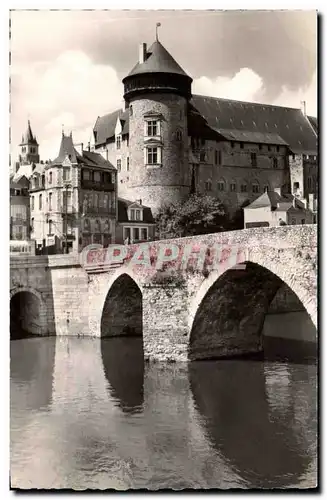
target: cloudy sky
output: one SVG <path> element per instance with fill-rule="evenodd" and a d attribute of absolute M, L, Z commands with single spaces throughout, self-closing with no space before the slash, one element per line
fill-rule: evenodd
<path fill-rule="evenodd" d="M 59 148 L 62 126 L 67 134 L 72 130 L 74 141 L 88 143 L 96 117 L 122 107 L 123 88 L 121 80 L 137 62 L 139 42 L 151 44 L 155 37 L 155 24 L 160 21 L 159 40 L 193 79 L 193 93 L 248 101 L 262 102 L 300 108 L 300 101 L 306 100 L 308 114 L 317 114 L 317 38 L 316 15 L 315 11 L 223 11 L 12 11 L 11 18 L 11 133 L 13 159 L 18 153 L 18 145 L 29 117 L 38 140 L 42 159 L 54 158 Z"/>

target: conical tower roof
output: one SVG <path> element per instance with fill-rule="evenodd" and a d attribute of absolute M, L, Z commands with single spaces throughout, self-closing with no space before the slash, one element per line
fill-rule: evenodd
<path fill-rule="evenodd" d="M 63 132 L 62 137 L 58 156 L 54 161 L 53 159 L 52 165 L 55 164 L 62 164 L 62 163 L 68 155 L 71 162 L 73 163 L 77 163 L 78 158 L 82 158 L 80 156 L 74 147 L 73 143 L 72 134 L 68 135 L 70 136 L 65 136 Z"/>
<path fill-rule="evenodd" d="M 28 120 L 27 128 L 25 133 L 22 137 L 22 141 L 21 145 L 29 144 L 33 144 L 38 145 L 36 138 L 33 134 L 31 129 L 30 120 Z"/>
<path fill-rule="evenodd" d="M 165 48 L 157 39 L 147 51 L 145 63 L 138 62 L 131 71 L 126 78 L 134 75 L 148 73 L 163 73 L 176 74 L 186 76 L 188 76 L 167 50 Z"/>

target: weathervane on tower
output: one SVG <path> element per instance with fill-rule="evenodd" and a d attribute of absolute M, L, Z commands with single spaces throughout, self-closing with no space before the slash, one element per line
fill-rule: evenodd
<path fill-rule="evenodd" d="M 160 23 L 156 23 L 156 41 L 158 41 L 158 28 L 161 27 L 161 23 L 159 22 Z"/>

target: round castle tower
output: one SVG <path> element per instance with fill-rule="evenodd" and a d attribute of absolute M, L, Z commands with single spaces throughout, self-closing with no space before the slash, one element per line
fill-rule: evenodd
<path fill-rule="evenodd" d="M 192 80 L 177 63 L 157 39 L 147 51 L 146 43 L 140 45 L 139 61 L 129 74 L 123 79 L 125 104 L 129 109 L 129 140 L 130 160 L 129 176 L 125 186 L 127 192 L 130 199 L 141 199 L 143 204 L 151 207 L 154 214 L 160 206 L 167 205 L 181 200 L 188 196 L 191 185 L 188 155 L 188 144 L 187 115 L 188 101 L 191 96 L 191 86 Z"/>

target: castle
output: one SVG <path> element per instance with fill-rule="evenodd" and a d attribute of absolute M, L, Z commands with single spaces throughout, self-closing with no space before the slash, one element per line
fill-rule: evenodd
<path fill-rule="evenodd" d="M 306 115 L 299 109 L 195 95 L 191 93 L 192 80 L 157 39 L 148 49 L 145 43 L 140 44 L 138 62 L 127 76 L 123 79 L 125 108 L 97 118 L 93 131 L 94 137 L 93 149 L 118 168 L 118 195 L 131 200 L 140 199 L 155 212 L 162 206 L 183 200 L 191 193 L 205 193 L 218 198 L 223 202 L 230 213 L 250 202 L 266 191 L 278 191 L 282 193 L 290 193 L 312 206 L 317 196 L 317 120 Z"/>

